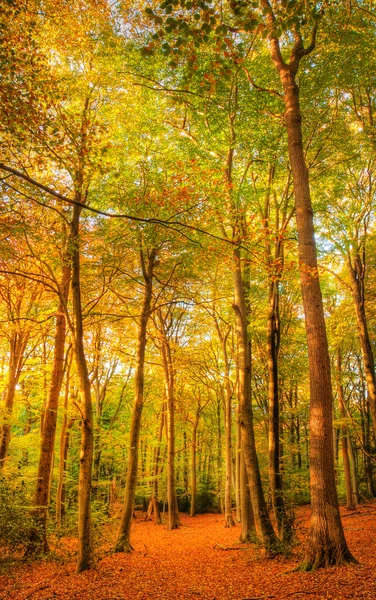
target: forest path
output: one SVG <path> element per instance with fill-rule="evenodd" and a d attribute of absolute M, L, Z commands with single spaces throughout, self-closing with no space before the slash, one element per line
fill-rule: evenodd
<path fill-rule="evenodd" d="M 292 558 L 263 559 L 259 549 L 252 545 L 245 547 L 237 543 L 240 531 L 239 526 L 229 529 L 224 528 L 224 517 L 216 514 L 199 515 L 193 518 L 182 514 L 182 527 L 178 530 L 167 532 L 165 525 L 156 526 L 139 518 L 134 522 L 132 540 L 135 550 L 131 555 L 108 555 L 98 562 L 96 570 L 76 575 L 74 559 L 67 561 L 45 560 L 32 563 L 14 563 L 7 573 L 0 576 L 0 600 L 144 600 L 220 600 L 305 598 L 338 600 L 351 599 L 376 600 L 376 504 L 369 504 L 353 514 L 343 509 L 345 533 L 351 550 L 361 564 L 344 568 L 332 568 L 308 574 L 290 572 L 298 564 L 300 547 Z M 305 507 L 297 510 L 298 529 L 302 535 L 308 526 L 309 508 Z M 66 544 L 75 544 L 75 539 Z M 242 549 L 223 550 L 235 547 Z"/>

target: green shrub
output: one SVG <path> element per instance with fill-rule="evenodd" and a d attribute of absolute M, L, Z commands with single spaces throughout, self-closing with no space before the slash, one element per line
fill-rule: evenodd
<path fill-rule="evenodd" d="M 31 531 L 33 524 L 31 514 L 31 503 L 22 481 L 18 481 L 12 485 L 4 479 L 0 479 L 0 548 L 2 553 L 6 556 L 24 550 L 29 540 Z"/>

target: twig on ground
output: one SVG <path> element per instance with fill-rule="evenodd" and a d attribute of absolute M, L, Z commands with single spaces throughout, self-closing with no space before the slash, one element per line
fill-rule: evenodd
<path fill-rule="evenodd" d="M 213 546 L 213 549 L 218 548 L 225 551 L 232 550 L 246 550 L 247 548 L 247 546 L 235 547 L 230 546 L 230 547 L 223 546 L 217 543 Z"/>
<path fill-rule="evenodd" d="M 26 600 L 32 596 L 35 593 L 44 589 L 46 589 L 50 587 L 50 585 L 48 584 L 42 584 L 35 587 L 26 594 L 27 595 L 22 596 L 22 599 L 20 600 Z"/>

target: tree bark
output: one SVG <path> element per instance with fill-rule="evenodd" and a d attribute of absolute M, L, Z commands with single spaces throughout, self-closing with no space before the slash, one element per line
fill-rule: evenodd
<path fill-rule="evenodd" d="M 159 329 L 161 341 L 160 347 L 164 372 L 167 408 L 166 414 L 167 452 L 167 489 L 168 511 L 168 530 L 178 529 L 180 522 L 176 492 L 175 459 L 175 371 L 168 332 L 168 327 L 166 324 L 166 320 L 161 310 L 158 311 Z"/>
<path fill-rule="evenodd" d="M 238 379 L 239 405 L 239 411 L 241 426 L 241 439 L 247 473 L 251 499 L 254 515 L 256 532 L 262 545 L 268 550 L 277 550 L 277 539 L 271 523 L 263 492 L 255 441 L 251 395 L 251 380 L 247 316 L 245 292 L 242 275 L 240 252 L 237 248 L 234 253 L 233 270 L 234 292 L 234 307 L 236 323 L 239 374 Z"/>
<path fill-rule="evenodd" d="M 151 305 L 153 285 L 153 275 L 157 252 L 155 247 L 149 253 L 147 267 L 145 264 L 144 252 L 141 250 L 140 257 L 145 286 L 144 296 L 138 331 L 137 352 L 135 379 L 135 396 L 131 423 L 129 451 L 124 503 L 122 513 L 120 526 L 115 548 L 115 552 L 130 552 L 132 548 L 130 541 L 130 535 L 137 481 L 139 442 L 142 412 L 144 401 L 144 373 L 145 353 L 147 341 L 146 330 L 151 311 Z"/>
<path fill-rule="evenodd" d="M 163 401 L 161 409 L 159 429 L 158 430 L 158 437 L 157 446 L 155 450 L 154 456 L 153 479 L 153 489 L 152 496 L 150 500 L 150 515 L 153 514 L 154 522 L 156 524 L 161 524 L 161 519 L 158 500 L 158 486 L 159 466 L 161 451 L 161 447 L 165 416 L 166 409 L 165 408 L 165 401 Z"/>
<path fill-rule="evenodd" d="M 77 572 L 80 573 L 94 567 L 94 555 L 92 539 L 91 512 L 92 467 L 93 459 L 93 413 L 91 395 L 91 388 L 85 352 L 81 295 L 80 264 L 80 219 L 81 207 L 74 205 L 71 227 L 71 234 L 70 238 L 72 257 L 72 276 L 71 283 L 72 291 L 73 323 L 74 335 L 73 348 L 80 389 L 81 401 L 81 437 L 80 460 L 78 495 L 78 553 Z M 76 200 L 81 202 L 81 194 L 76 192 Z"/>
<path fill-rule="evenodd" d="M 192 434 L 191 457 L 191 497 L 190 516 L 196 516 L 197 487 L 197 476 L 196 455 L 197 435 L 197 431 L 199 418 L 199 414 L 196 414 L 195 420 L 193 424 Z"/>
<path fill-rule="evenodd" d="M 255 528 L 255 523 L 249 489 L 247 473 L 243 452 L 240 452 L 240 491 L 241 513 L 241 524 L 242 530 L 240 536 L 239 541 L 243 543 L 247 543 L 254 540 Z"/>
<path fill-rule="evenodd" d="M 65 311 L 68 299 L 71 274 L 71 266 L 65 261 L 63 265 L 60 286 L 60 296 L 56 319 L 53 362 L 51 378 L 46 407 L 44 414 L 40 455 L 39 459 L 34 500 L 35 507 L 33 517 L 35 525 L 32 530 L 29 543 L 25 555 L 31 555 L 37 553 L 47 553 L 49 550 L 47 538 L 47 518 L 53 463 L 57 417 L 60 393 L 64 375 L 65 359 L 66 323 Z"/>
<path fill-rule="evenodd" d="M 281 468 L 280 461 L 280 421 L 278 367 L 278 358 L 280 342 L 279 299 L 279 292 L 278 281 L 272 281 L 269 286 L 269 309 L 267 329 L 268 373 L 268 395 L 269 429 L 268 433 L 269 461 L 269 482 L 273 508 L 278 534 L 281 539 L 283 536 L 283 529 L 285 517 L 285 511 L 283 497 Z"/>
<path fill-rule="evenodd" d="M 347 427 L 343 424 L 341 427 L 341 445 L 343 462 L 346 494 L 346 505 L 349 510 L 353 510 L 355 507 L 355 503 L 351 479 L 351 471 L 348 448 L 348 432 Z M 341 351 L 338 347 L 337 354 L 337 391 L 339 410 L 342 421 L 346 418 L 345 406 L 344 402 L 342 380 L 342 360 Z"/>
<path fill-rule="evenodd" d="M 16 389 L 21 373 L 24 355 L 29 337 L 29 331 L 16 329 L 11 333 L 10 342 L 10 350 L 8 372 L 8 379 L 5 398 L 4 422 L 0 431 L 0 469 L 4 468 L 7 457 L 10 439 L 11 427 L 11 420 Z"/>
<path fill-rule="evenodd" d="M 69 356 L 67 364 L 65 388 L 64 401 L 64 409 L 60 438 L 59 472 L 56 500 L 56 521 L 58 528 L 60 528 L 66 511 L 65 502 L 65 475 L 68 455 L 70 431 L 74 421 L 72 418 L 68 423 L 68 402 L 70 382 L 70 375 L 72 360 L 72 355 Z"/>
<path fill-rule="evenodd" d="M 363 365 L 365 375 L 373 427 L 374 438 L 376 434 L 376 380 L 374 358 L 369 334 L 365 309 L 364 285 L 365 267 L 365 259 L 362 260 L 358 253 L 352 262 L 350 255 L 348 258 L 348 267 L 350 275 L 352 295 L 355 309 L 358 333 L 362 355 Z"/>
<path fill-rule="evenodd" d="M 323 305 L 317 265 L 317 257 L 308 172 L 305 159 L 302 135 L 299 90 L 295 79 L 301 58 L 313 50 L 315 38 L 315 28 L 311 46 L 305 50 L 300 35 L 296 35 L 295 43 L 288 65 L 283 59 L 278 39 L 273 32 L 270 36 L 271 57 L 279 74 L 284 93 L 285 117 L 287 132 L 289 158 L 293 179 L 298 237 L 299 265 L 306 329 L 310 378 L 310 477 L 312 517 L 306 554 L 301 570 L 311 570 L 354 560 L 347 546 L 341 521 L 335 481 L 333 454 L 332 395 L 329 350 L 327 341 Z M 275 16 L 270 12 L 268 19 L 272 26 Z M 262 5 L 270 7 L 268 2 L 263 0 Z"/>

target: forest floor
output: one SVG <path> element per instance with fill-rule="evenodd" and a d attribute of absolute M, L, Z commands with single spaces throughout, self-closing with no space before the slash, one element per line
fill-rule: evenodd
<path fill-rule="evenodd" d="M 240 526 L 224 529 L 224 516 L 216 514 L 199 515 L 193 518 L 183 515 L 181 529 L 168 532 L 165 525 L 157 526 L 139 516 L 135 521 L 132 532 L 132 542 L 135 549 L 132 554 L 111 554 L 102 549 L 104 556 L 93 570 L 79 575 L 75 574 L 75 561 L 72 552 L 69 558 L 64 557 L 62 547 L 57 548 L 50 558 L 33 562 L 14 561 L 0 574 L 0 600 L 147 600 L 250 600 L 300 598 L 341 600 L 346 599 L 376 599 L 376 503 L 369 503 L 352 512 L 342 509 L 344 529 L 349 546 L 359 564 L 346 567 L 322 569 L 310 574 L 291 572 L 301 561 L 302 546 L 297 546 L 290 558 L 265 559 L 255 545 L 238 545 Z M 297 509 L 297 530 L 300 538 L 309 530 L 309 506 Z M 73 550 L 77 540 L 63 540 L 67 548 Z"/>

